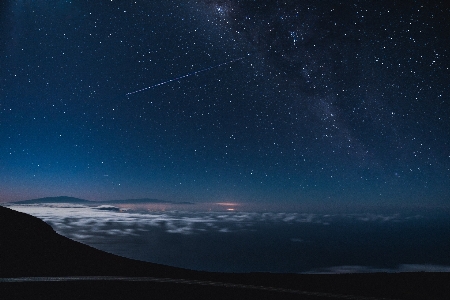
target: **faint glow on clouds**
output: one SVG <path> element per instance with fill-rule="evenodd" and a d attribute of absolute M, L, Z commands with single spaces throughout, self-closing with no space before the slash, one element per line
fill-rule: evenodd
<path fill-rule="evenodd" d="M 110 205 L 89 206 L 76 204 L 34 204 L 24 205 L 10 204 L 9 208 L 35 216 L 50 224 L 61 235 L 105 251 L 132 258 L 193 268 L 216 270 L 222 270 L 216 265 L 223 259 L 216 252 L 226 256 L 238 253 L 253 256 L 256 244 L 259 251 L 275 254 L 288 249 L 280 255 L 285 255 L 291 272 L 326 273 L 410 272 L 415 271 L 450 272 L 445 259 L 404 259 L 399 255 L 398 264 L 374 266 L 369 258 L 366 265 L 359 265 L 360 261 L 352 259 L 352 254 L 343 260 L 332 260 L 325 264 L 320 263 L 308 265 L 308 261 L 303 261 L 303 255 L 313 255 L 319 262 L 330 257 L 320 255 L 328 253 L 329 247 L 337 247 L 337 257 L 341 251 L 365 251 L 370 254 L 375 244 L 370 236 L 371 230 L 360 232 L 364 228 L 375 228 L 389 239 L 390 227 L 410 231 L 413 225 L 425 221 L 429 217 L 418 215 L 390 214 L 330 214 L 266 212 L 220 211 L 193 211 L 165 210 L 155 211 L 152 205 L 145 211 L 141 205 L 137 210 Z M 226 268 L 236 271 L 260 270 L 260 265 L 253 267 L 249 261 L 228 261 L 224 258 L 227 263 Z M 263 261 L 262 265 L 268 264 L 278 271 L 278 260 Z M 224 207 L 238 207 L 233 203 L 224 202 L 213 204 Z M 392 251 L 403 245 L 395 245 L 379 255 L 388 255 Z M 360 241 L 359 244 L 349 243 L 349 235 Z M 421 236 L 425 243 L 434 243 L 425 236 Z M 226 249 L 227 245 L 235 243 L 237 248 Z M 285 248 L 279 249 L 276 243 L 281 243 Z M 394 227 L 402 222 L 407 226 Z M 294 260 L 299 261 L 295 266 L 291 266 Z M 300 252 L 289 252 L 293 249 Z M 209 261 L 204 257 L 212 257 Z M 319 256 L 314 256 L 318 250 Z"/>
<path fill-rule="evenodd" d="M 339 215 L 304 213 L 247 212 L 234 211 L 240 204 L 228 202 L 216 203 L 219 207 L 225 207 L 225 211 L 206 211 L 202 212 L 192 211 L 164 210 L 156 210 L 153 206 L 144 211 L 144 206 L 132 207 L 134 206 L 121 207 L 109 205 L 91 206 L 72 204 L 46 204 L 10 205 L 9 208 L 38 217 L 48 223 L 57 231 L 67 236 L 72 236 L 77 239 L 88 237 L 101 233 L 109 235 L 135 235 L 142 231 L 147 231 L 155 227 L 160 228 L 169 233 L 184 234 L 199 234 L 214 231 L 223 233 L 244 230 L 255 226 L 259 223 L 311 223 L 325 226 L 339 220 L 350 220 L 362 222 L 401 222 L 407 219 L 397 214 L 388 215 L 380 214 L 351 214 Z"/>

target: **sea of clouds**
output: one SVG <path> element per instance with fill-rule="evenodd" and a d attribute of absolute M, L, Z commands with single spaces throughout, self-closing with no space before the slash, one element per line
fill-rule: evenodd
<path fill-rule="evenodd" d="M 56 232 L 72 239 L 112 253 L 136 259 L 200 270 L 238 272 L 262 271 L 279 272 L 334 273 L 390 272 L 427 271 L 450 272 L 450 260 L 445 253 L 450 253 L 450 242 L 445 241 L 445 237 L 450 237 L 450 229 L 445 230 L 445 223 L 439 222 L 428 231 L 423 228 L 430 225 L 428 217 L 420 215 L 386 214 L 331 214 L 219 211 L 150 211 L 126 209 L 110 205 L 91 206 L 68 204 L 40 204 L 18 205 L 11 204 L 9 208 L 35 216 L 50 224 Z"/>
<path fill-rule="evenodd" d="M 129 235 L 137 234 L 149 227 L 164 227 L 167 233 L 190 234 L 200 233 L 206 230 L 211 231 L 226 232 L 249 229 L 259 223 L 305 223 L 320 224 L 325 226 L 342 220 L 365 222 L 403 222 L 413 219 L 423 219 L 422 215 L 404 216 L 397 214 L 326 214 L 271 212 L 217 212 L 171 211 L 148 211 L 148 212 L 124 210 L 118 207 L 110 205 L 90 206 L 71 204 L 31 204 L 27 205 L 8 205 L 9 208 L 35 216 L 50 224 L 56 231 L 63 231 L 70 228 L 75 229 L 79 232 L 101 232 L 110 234 Z M 120 227 L 127 227 L 127 230 L 110 231 L 113 225 Z"/>

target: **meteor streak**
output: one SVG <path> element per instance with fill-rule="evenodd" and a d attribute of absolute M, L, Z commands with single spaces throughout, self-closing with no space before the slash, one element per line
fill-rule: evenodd
<path fill-rule="evenodd" d="M 185 75 L 181 76 L 162 82 L 131 92 L 127 93 L 126 96 L 127 96 L 138 93 L 143 92 L 150 89 L 173 82 L 178 81 L 187 77 L 211 70 L 212 69 L 216 68 L 242 60 L 245 57 L 240 57 L 242 58 L 238 58 L 222 63 L 212 66 L 193 72 L 189 73 Z"/>

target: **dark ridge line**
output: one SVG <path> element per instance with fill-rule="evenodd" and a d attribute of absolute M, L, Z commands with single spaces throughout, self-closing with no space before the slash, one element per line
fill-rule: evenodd
<path fill-rule="evenodd" d="M 9 202 L 5 202 L 4 204 L 16 204 L 20 205 L 25 204 L 49 204 L 62 203 L 85 204 L 92 205 L 115 204 L 167 204 L 180 205 L 187 204 L 192 205 L 196 203 L 187 201 L 179 202 L 148 198 L 125 199 L 103 200 L 99 201 L 89 200 L 68 196 L 57 196 L 55 197 L 46 197 L 26 200 L 22 200 Z"/>

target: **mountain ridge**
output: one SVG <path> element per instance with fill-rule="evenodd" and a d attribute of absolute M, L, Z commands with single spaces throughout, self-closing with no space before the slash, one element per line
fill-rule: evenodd
<path fill-rule="evenodd" d="M 31 204 L 54 203 L 62 203 L 85 204 L 91 205 L 112 204 L 176 204 L 191 205 L 196 203 L 188 202 L 175 202 L 171 201 L 148 198 L 124 199 L 104 200 L 100 201 L 88 200 L 83 199 L 69 196 L 56 196 L 54 197 L 46 197 L 26 200 L 22 200 L 10 202 L 7 204 Z"/>

